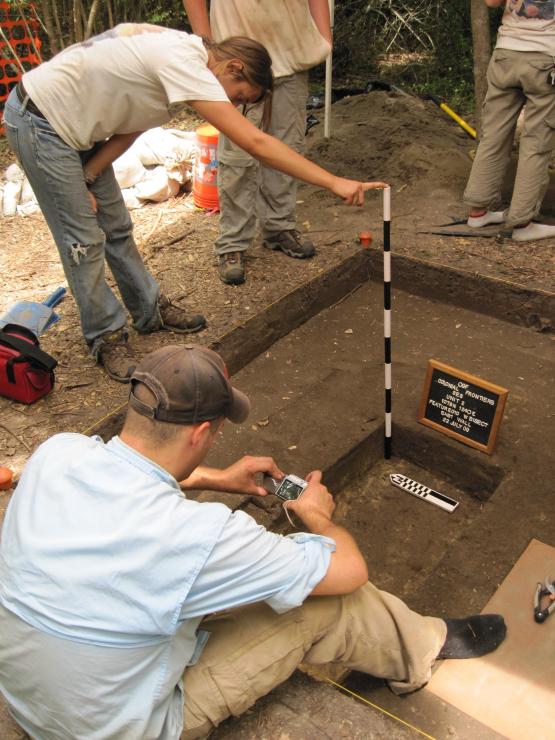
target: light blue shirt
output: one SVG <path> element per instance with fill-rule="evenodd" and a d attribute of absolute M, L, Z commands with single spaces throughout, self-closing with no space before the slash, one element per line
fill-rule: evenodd
<path fill-rule="evenodd" d="M 45 740 L 180 738 L 183 720 L 182 672 L 197 659 L 208 636 L 197 629 L 204 614 L 263 600 L 279 613 L 300 605 L 327 572 L 334 541 L 307 533 L 286 538 L 269 532 L 249 516 L 218 503 L 199 503 L 186 498 L 172 475 L 116 438 L 107 443 L 77 434 L 59 434 L 42 444 L 27 464 L 7 511 L 0 543 L 0 679 L 0 688 L 17 720 L 31 736 Z"/>

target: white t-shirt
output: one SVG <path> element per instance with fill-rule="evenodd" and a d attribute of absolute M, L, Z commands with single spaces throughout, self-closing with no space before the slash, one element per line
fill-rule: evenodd
<path fill-rule="evenodd" d="M 167 123 L 183 103 L 194 100 L 228 101 L 225 91 L 207 66 L 208 55 L 200 38 L 186 33 L 146 24 L 122 24 L 109 31 L 70 47 L 23 76 L 23 83 L 28 94 L 61 138 L 70 146 L 78 150 L 88 150 L 96 143 L 113 135 L 143 131 Z"/>
<path fill-rule="evenodd" d="M 555 57 L 555 0 L 507 0 L 501 26 L 499 28 L 496 48 L 508 49 L 519 51 L 541 52 Z"/>
<path fill-rule="evenodd" d="M 310 13 L 307 0 L 227 0 L 212 0 L 210 7 L 210 19 L 212 32 L 215 40 L 220 41 L 231 36 L 246 36 L 255 40 L 264 45 L 271 57 L 274 76 L 278 78 L 311 68 L 324 60 L 331 50 L 331 45 L 320 33 Z"/>

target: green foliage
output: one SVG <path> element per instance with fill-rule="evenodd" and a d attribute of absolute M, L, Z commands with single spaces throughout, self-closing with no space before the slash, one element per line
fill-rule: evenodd
<path fill-rule="evenodd" d="M 472 40 L 469 0 L 350 0 L 339 0 L 335 6 L 334 51 L 334 78 L 363 83 L 370 79 L 379 77 L 418 94 L 432 93 L 441 96 L 464 112 L 473 108 L 473 73 Z M 499 11 L 490 13 L 493 39 L 501 16 Z M 318 69 L 316 76 L 321 78 L 322 71 Z"/>

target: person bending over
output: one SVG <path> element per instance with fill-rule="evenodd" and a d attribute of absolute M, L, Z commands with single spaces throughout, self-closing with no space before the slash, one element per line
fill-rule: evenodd
<path fill-rule="evenodd" d="M 201 331 L 206 323 L 202 314 L 191 315 L 160 293 L 159 285 L 146 268 L 133 239 L 131 221 L 111 165 L 144 130 L 165 124 L 187 104 L 245 151 L 268 166 L 331 191 L 350 204 L 362 204 L 365 189 L 383 187 L 385 183 L 361 183 L 334 176 L 259 129 L 241 115 L 235 107 L 262 101 L 273 89 L 271 60 L 263 45 L 244 37 L 230 38 L 216 44 L 187 33 L 147 24 L 122 24 L 109 31 L 70 47 L 24 75 L 5 103 L 4 120 L 7 139 L 23 167 L 57 245 L 68 284 L 77 303 L 84 337 L 93 355 L 113 379 L 128 383 L 136 359 L 128 341 L 125 310 L 105 280 L 106 260 L 137 332 L 146 333 L 162 329 L 185 333 Z"/>
<path fill-rule="evenodd" d="M 100 438 L 67 433 L 55 435 L 39 447 L 28 462 L 7 509 L 0 545 L 0 689 L 15 719 L 30 736 L 42 740 L 192 739 L 205 735 L 230 715 L 239 715 L 291 674 L 301 662 L 313 664 L 338 663 L 386 679 L 396 693 L 410 692 L 426 684 L 436 659 L 476 657 L 496 648 L 506 631 L 500 615 L 473 616 L 461 621 L 419 615 L 394 596 L 369 584 L 366 562 L 349 532 L 333 522 L 334 503 L 317 470 L 310 474 L 303 496 L 288 504 L 307 530 L 287 537 L 270 532 L 241 510 L 234 512 L 221 503 L 189 500 L 185 493 L 196 488 L 266 496 L 255 476 L 265 472 L 278 479 L 284 475 L 271 457 L 244 457 L 222 471 L 202 465 L 226 419 L 242 424 L 249 414 L 249 399 L 230 384 L 223 360 L 211 350 L 191 345 L 169 345 L 146 356 L 133 373 L 126 419 L 121 434 L 105 444 Z"/>

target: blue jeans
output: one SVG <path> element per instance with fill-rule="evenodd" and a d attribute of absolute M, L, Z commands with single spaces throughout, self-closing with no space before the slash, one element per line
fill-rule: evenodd
<path fill-rule="evenodd" d="M 126 323 L 125 310 L 105 281 L 105 258 L 118 286 L 122 298 L 133 319 L 133 327 L 141 333 L 160 329 L 161 321 L 158 308 L 159 286 L 144 265 L 132 235 L 133 226 L 111 166 L 106 168 L 90 188 L 97 201 L 97 214 L 93 212 L 83 173 L 83 166 L 96 150 L 80 152 L 67 145 L 56 133 L 46 120 L 28 112 L 13 89 L 6 103 L 4 117 L 6 136 L 28 178 L 57 246 L 67 280 L 78 306 L 84 337 L 95 355 L 102 344 L 102 335 L 122 329 Z"/>

